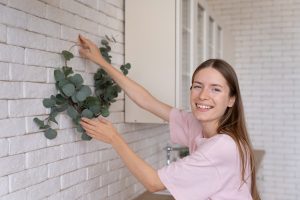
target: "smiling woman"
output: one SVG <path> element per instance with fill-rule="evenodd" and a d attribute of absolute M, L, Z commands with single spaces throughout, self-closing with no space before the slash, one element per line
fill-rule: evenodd
<path fill-rule="evenodd" d="M 210 59 L 200 65 L 194 72 L 190 94 L 191 113 L 179 110 L 159 101 L 140 85 L 126 77 L 103 59 L 96 47 L 91 41 L 79 35 L 79 41 L 81 45 L 80 54 L 101 66 L 122 88 L 129 97 L 138 105 L 148 111 L 169 122 L 171 138 L 172 142 L 188 147 L 190 155 L 158 170 L 154 169 L 143 160 L 136 155 L 109 121 L 102 119 L 89 119 L 83 118 L 80 123 L 91 137 L 110 144 L 120 156 L 128 168 L 147 189 L 152 192 L 168 189 L 175 199 L 180 200 L 233 199 L 260 200 L 256 187 L 254 158 L 251 143 L 246 129 L 243 108 L 237 77 L 232 67 L 224 61 L 219 59 Z"/>

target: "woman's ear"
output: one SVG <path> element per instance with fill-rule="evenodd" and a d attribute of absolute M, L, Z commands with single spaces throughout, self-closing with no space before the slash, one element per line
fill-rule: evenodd
<path fill-rule="evenodd" d="M 235 96 L 231 96 L 233 97 L 230 97 L 228 105 L 228 107 L 233 107 L 233 106 L 235 102 L 236 97 Z"/>

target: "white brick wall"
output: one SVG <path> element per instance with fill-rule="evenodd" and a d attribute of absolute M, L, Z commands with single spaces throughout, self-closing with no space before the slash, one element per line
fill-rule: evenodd
<path fill-rule="evenodd" d="M 64 62 L 60 54 L 62 50 L 68 49 L 76 42 L 79 32 L 99 44 L 104 35 L 113 35 L 118 42 L 112 45 L 113 63 L 117 66 L 123 64 L 124 60 L 124 0 L 29 0 L 0 0 L 0 128 L 0 200 L 28 199 L 32 200 L 39 199 L 55 200 L 59 199 L 70 200 L 78 199 L 85 200 L 132 199 L 145 190 L 130 173 L 110 145 L 96 141 L 85 142 L 80 139 L 80 134 L 75 131 L 71 120 L 65 113 L 57 117 L 59 125 L 52 124 L 54 128 L 58 130 L 58 137 L 48 141 L 33 122 L 33 117 L 46 118 L 49 111 L 42 106 L 42 99 L 48 97 L 56 92 L 54 82 L 53 73 L 54 69 L 62 66 Z M 124 93 L 122 92 L 118 99 L 111 107 L 111 114 L 109 118 L 123 136 L 140 156 L 148 160 L 151 165 L 158 168 L 165 164 L 163 148 L 167 143 L 168 137 L 168 130 L 167 126 L 140 124 L 124 124 Z M 93 86 L 93 75 L 96 71 L 98 66 L 80 58 L 76 47 L 72 49 L 75 57 L 69 64 L 75 71 L 83 76 L 86 84 Z"/>
<path fill-rule="evenodd" d="M 266 154 L 259 172 L 258 178 L 259 188 L 262 195 L 262 199 L 283 200 L 295 200 L 300 199 L 300 175 L 299 177 L 300 157 L 300 124 L 299 106 L 300 98 L 299 94 L 300 76 L 299 66 L 300 32 L 300 25 L 299 21 L 300 15 L 300 2 L 296 0 L 292 1 L 268 0 L 255 1 L 247 0 L 234 0 L 226 1 L 218 0 L 207 0 L 213 11 L 223 19 L 234 35 L 236 46 L 236 63 L 235 67 L 239 77 L 250 135 L 255 148 L 260 148 L 265 150 Z"/>

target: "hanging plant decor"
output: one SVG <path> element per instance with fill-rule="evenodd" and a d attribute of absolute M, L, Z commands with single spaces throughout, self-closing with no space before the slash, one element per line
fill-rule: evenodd
<path fill-rule="evenodd" d="M 109 116 L 109 108 L 111 104 L 116 101 L 115 99 L 121 91 L 121 89 L 108 75 L 104 70 L 99 68 L 97 72 L 94 76 L 95 84 L 95 96 L 91 96 L 92 92 L 89 86 L 83 84 L 83 77 L 79 74 L 74 74 L 72 68 L 67 65 L 67 61 L 71 60 L 74 56 L 70 51 L 73 45 L 68 52 L 65 50 L 61 53 L 65 60 L 65 65 L 60 69 L 54 70 L 54 76 L 56 83 L 57 94 L 43 100 L 44 107 L 49 108 L 50 112 L 49 116 L 44 120 L 36 118 L 33 119 L 34 121 L 44 133 L 45 137 L 49 139 L 54 139 L 57 135 L 57 131 L 50 126 L 50 122 L 58 123 L 56 120 L 56 116 L 61 112 L 66 111 L 67 115 L 71 118 L 78 132 L 82 132 L 81 138 L 84 140 L 91 140 L 91 137 L 87 135 L 79 123 L 81 117 L 92 118 L 100 116 L 106 117 Z M 112 36 L 112 39 L 106 36 L 106 38 L 101 41 L 101 46 L 99 49 L 102 55 L 106 60 L 107 62 L 111 63 L 111 57 L 109 53 L 111 49 L 108 42 L 117 42 Z M 131 66 L 128 62 L 127 64 L 121 66 L 120 69 L 126 76 Z"/>

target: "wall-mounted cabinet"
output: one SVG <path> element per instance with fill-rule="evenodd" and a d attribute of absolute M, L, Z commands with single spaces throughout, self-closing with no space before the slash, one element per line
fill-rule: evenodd
<path fill-rule="evenodd" d="M 125 61 L 131 63 L 133 67 L 130 71 L 129 77 L 136 81 L 146 88 L 153 96 L 166 103 L 175 107 L 188 110 L 189 108 L 189 88 L 191 84 L 191 77 L 194 70 L 200 63 L 209 58 L 222 58 L 233 64 L 233 56 L 234 48 L 233 39 L 220 20 L 215 17 L 210 11 L 204 0 L 125 0 Z M 163 123 L 162 120 L 138 107 L 126 96 L 125 99 L 125 122 L 150 123 Z"/>

